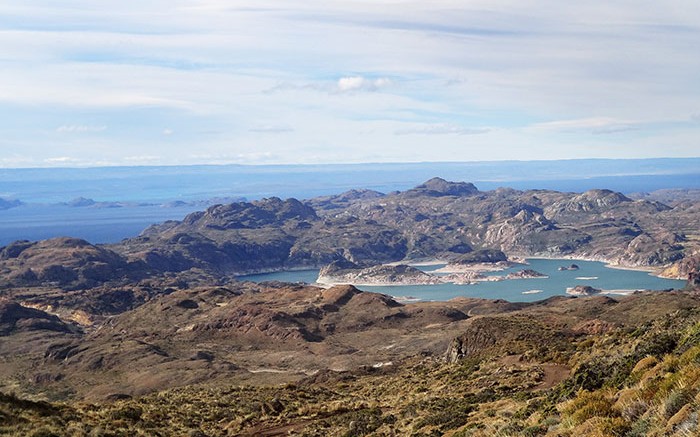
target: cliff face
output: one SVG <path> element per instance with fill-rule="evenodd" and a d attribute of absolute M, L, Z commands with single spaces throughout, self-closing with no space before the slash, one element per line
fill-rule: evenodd
<path fill-rule="evenodd" d="M 695 271 L 690 273 L 689 272 L 687 287 L 690 289 L 700 289 L 700 273 L 699 271 Z"/>
<path fill-rule="evenodd" d="M 677 267 L 676 273 L 681 277 L 687 277 L 688 281 L 686 287 L 687 289 L 696 290 L 700 289 L 700 256 L 695 256 L 685 259 L 672 267 Z"/>

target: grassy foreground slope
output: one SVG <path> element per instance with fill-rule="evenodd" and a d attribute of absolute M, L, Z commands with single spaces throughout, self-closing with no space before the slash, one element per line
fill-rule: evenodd
<path fill-rule="evenodd" d="M 8 435 L 63 436 L 97 435 L 272 436 L 276 435 L 339 436 L 385 435 L 524 436 L 596 436 L 697 435 L 700 398 L 700 310 L 694 293 L 643 294 L 615 304 L 601 298 L 561 300 L 563 304 L 529 313 L 527 318 L 518 312 L 476 319 L 469 331 L 453 341 L 445 356 L 411 356 L 404 360 L 347 372 L 322 371 L 302 381 L 280 385 L 258 386 L 201 384 L 153 393 L 142 397 L 95 404 L 78 402 L 63 404 L 26 401 L 7 394 L 0 396 L 0 432 Z M 561 335 L 568 325 L 587 311 L 591 313 L 576 327 L 577 335 Z M 491 332 L 506 332 L 493 341 L 485 340 Z M 480 338 L 484 341 L 477 350 L 466 347 Z"/>

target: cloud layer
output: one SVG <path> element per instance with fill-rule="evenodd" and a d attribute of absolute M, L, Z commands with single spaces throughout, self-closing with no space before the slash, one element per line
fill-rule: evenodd
<path fill-rule="evenodd" d="M 301 2 L 195 0 L 181 3 L 156 0 L 139 5 L 111 0 L 101 2 L 30 0 L 0 6 L 0 83 L 0 166 L 125 165 L 141 162 L 168 164 L 244 162 L 249 163 L 295 163 L 579 158 L 598 157 L 697 156 L 700 137 L 700 57 L 696 56 L 700 32 L 700 2 L 687 0 L 665 2 L 597 1 L 575 4 L 544 0 L 474 1 L 440 0 L 429 2 L 394 0 L 327 2 L 316 0 Z"/>

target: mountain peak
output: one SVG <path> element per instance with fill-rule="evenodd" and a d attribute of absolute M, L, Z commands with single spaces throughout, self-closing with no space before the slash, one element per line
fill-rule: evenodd
<path fill-rule="evenodd" d="M 480 191 L 472 183 L 462 182 L 456 182 L 448 181 L 439 177 L 435 177 L 409 190 L 409 192 L 419 194 L 417 193 L 424 194 L 435 197 L 444 196 L 459 196 L 470 195 L 478 193 Z"/>

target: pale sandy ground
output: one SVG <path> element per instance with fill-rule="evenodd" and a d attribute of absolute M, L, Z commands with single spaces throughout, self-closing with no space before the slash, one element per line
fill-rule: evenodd
<path fill-rule="evenodd" d="M 630 295 L 638 291 L 642 291 L 644 290 L 628 289 L 617 289 L 607 290 L 603 289 L 598 293 L 592 295 Z M 576 293 L 572 293 L 569 291 L 573 288 L 567 288 L 566 293 L 571 295 L 578 296 L 590 296 L 588 295 L 580 295 Z"/>

